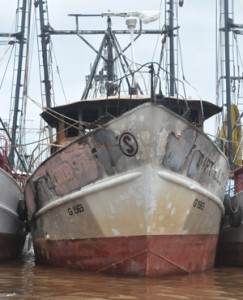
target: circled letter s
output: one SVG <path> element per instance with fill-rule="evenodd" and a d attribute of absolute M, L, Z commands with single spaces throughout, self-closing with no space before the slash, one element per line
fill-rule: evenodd
<path fill-rule="evenodd" d="M 128 132 L 125 132 L 120 136 L 119 143 L 120 148 L 125 155 L 130 157 L 136 155 L 136 154 L 138 150 L 138 144 L 136 139 L 132 134 Z"/>

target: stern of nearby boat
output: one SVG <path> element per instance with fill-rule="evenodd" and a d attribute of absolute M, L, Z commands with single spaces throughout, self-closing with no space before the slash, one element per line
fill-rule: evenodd
<path fill-rule="evenodd" d="M 233 189 L 230 193 L 236 193 L 231 196 L 228 194 L 226 194 L 224 202 L 225 208 L 225 214 L 222 220 L 219 237 L 218 247 L 217 248 L 216 265 L 236 267 L 242 267 L 243 265 L 243 205 L 243 180 L 242 182 L 243 174 L 243 168 L 242 166 L 232 171 L 234 176 L 230 179 L 233 183 Z"/>

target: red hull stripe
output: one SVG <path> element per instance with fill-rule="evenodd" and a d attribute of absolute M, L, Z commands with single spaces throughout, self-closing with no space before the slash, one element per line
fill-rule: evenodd
<path fill-rule="evenodd" d="M 15 259 L 19 257 L 22 253 L 23 248 L 25 240 L 25 238 L 24 236 L 9 234 L 2 234 L 4 233 L 0 234 L 0 260 L 13 259 Z"/>
<path fill-rule="evenodd" d="M 146 276 L 156 276 L 198 272 L 212 268 L 214 264 L 216 248 L 218 237 L 217 235 L 170 235 L 165 236 L 141 236 L 113 238 L 106 238 L 71 240 L 55 240 L 33 239 L 34 247 L 37 263 L 66 267 L 70 267 L 86 271 L 102 272 L 120 274 Z"/>

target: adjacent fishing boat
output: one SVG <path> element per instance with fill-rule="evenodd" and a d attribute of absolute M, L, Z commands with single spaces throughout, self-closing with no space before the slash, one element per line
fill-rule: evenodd
<path fill-rule="evenodd" d="M 8 149 L 8 141 L 5 136 L 0 136 L 1 147 L 0 150 L 0 190 L 1 192 L 0 199 L 0 261 L 8 259 L 15 259 L 19 257 L 22 253 L 24 245 L 26 234 L 24 221 L 20 219 L 19 213 L 23 212 L 22 207 L 24 203 L 23 191 L 23 187 L 21 187 L 21 182 L 24 179 L 19 175 L 13 172 L 8 164 L 8 160 L 7 155 L 9 154 Z"/>
<path fill-rule="evenodd" d="M 125 17 L 131 38 L 130 46 L 134 55 L 133 34 L 157 33 L 170 40 L 172 46 L 174 37 L 173 13 L 175 2 L 170 0 L 170 21 L 164 30 L 155 31 L 135 30 L 135 23 L 140 21 L 140 27 L 146 16 L 140 13 L 105 13 L 99 16 L 107 17 L 108 26 L 106 30 L 94 33 L 103 33 L 104 37 L 93 66 L 81 101 L 57 107 L 47 107 L 42 114 L 43 118 L 56 133 L 56 140 L 51 142 L 51 155 L 36 169 L 28 180 L 25 189 L 25 194 L 34 247 L 36 262 L 49 265 L 76 268 L 81 270 L 143 276 L 156 276 L 197 272 L 213 268 L 221 219 L 224 213 L 223 200 L 229 174 L 229 167 L 227 158 L 203 131 L 203 121 L 222 111 L 220 107 L 206 101 L 198 100 L 189 100 L 178 96 L 178 87 L 173 68 L 174 64 L 169 64 L 171 68 L 165 75 L 169 77 L 169 95 L 165 97 L 160 88 L 161 77 L 160 72 L 162 65 L 150 62 L 140 67 L 133 61 L 130 67 L 116 37 L 117 31 L 112 29 L 110 18 L 120 16 Z M 71 34 L 72 32 L 56 31 L 44 24 L 42 34 L 42 46 L 45 48 L 52 34 Z M 147 94 L 138 81 L 139 75 L 149 74 L 150 90 Z M 116 76 L 114 63 L 121 60 L 124 76 Z M 43 82 L 47 83 L 46 94 L 50 93 L 50 78 L 46 68 Z M 77 29 L 73 32 L 81 37 L 92 32 Z M 92 88 L 99 96 L 94 99 L 89 96 Z M 104 63 L 103 68 L 98 72 L 98 62 L 101 58 Z M 46 11 L 40 0 L 39 2 L 40 12 Z M 124 84 L 128 85 L 127 93 L 122 92 Z M 80 15 L 73 15 L 77 25 Z M 47 56 L 43 54 L 44 63 Z"/>
<path fill-rule="evenodd" d="M 21 205 L 23 205 L 23 190 L 20 184 L 23 179 L 20 175 L 14 173 L 9 166 L 7 162 L 8 148 L 8 141 L 5 136 L 0 136 L 1 145 L 0 156 L 0 191 L 1 189 L 0 203 L 0 261 L 17 258 L 22 254 L 26 234 L 24 221 L 20 220 L 19 214 L 22 210 L 21 209 Z"/>
<path fill-rule="evenodd" d="M 21 90 L 24 85 L 23 82 L 23 63 L 26 56 L 24 49 L 26 45 L 25 31 L 26 27 L 26 14 L 28 14 L 27 7 L 28 9 L 27 1 L 23 0 L 22 5 L 19 2 L 19 6 L 16 11 L 16 15 L 18 20 L 15 33 L 0 33 L 0 38 L 7 39 L 6 44 L 10 47 L 16 46 L 16 57 L 13 78 L 12 92 L 13 104 L 13 118 L 8 117 L 10 120 L 9 125 L 0 118 L 1 129 L 0 142 L 0 261 L 8 259 L 16 259 L 24 253 L 24 246 L 26 238 L 26 208 L 23 189 L 27 175 L 27 170 L 22 157 L 19 153 L 16 140 L 21 131 L 18 116 L 21 110 L 21 117 L 23 117 L 23 113 L 20 108 Z M 4 81 L 1 77 L 1 88 Z M 18 159 L 15 159 L 17 154 Z M 6 70 L 3 71 L 5 75 Z"/>
<path fill-rule="evenodd" d="M 241 107 L 242 71 L 240 71 L 242 67 L 235 58 L 240 56 L 237 40 L 237 35 L 242 34 L 243 25 L 238 25 L 234 23 L 234 1 L 225 0 L 220 2 L 221 19 L 219 20 L 220 28 L 222 54 L 221 59 L 222 70 L 219 72 L 220 76 L 219 85 L 224 92 L 219 93 L 222 99 L 223 103 L 227 107 L 224 122 L 219 132 L 218 139 L 221 147 L 227 155 L 231 166 L 231 173 L 227 190 L 224 202 L 225 208 L 225 215 L 222 221 L 217 252 L 217 257 L 216 261 L 217 265 L 243 267 L 243 226 L 242 222 L 243 200 L 243 171 L 242 148 L 242 129 L 241 124 L 242 112 L 239 108 Z"/>

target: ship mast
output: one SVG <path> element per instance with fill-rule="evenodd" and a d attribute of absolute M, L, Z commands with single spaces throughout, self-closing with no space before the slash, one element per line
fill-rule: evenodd
<path fill-rule="evenodd" d="M 230 24 L 232 25 L 232 19 L 230 23 L 229 15 L 229 5 L 228 0 L 224 0 L 224 27 L 225 47 L 225 72 L 226 92 L 226 98 L 227 118 L 228 138 L 228 154 L 230 166 L 233 164 L 233 153 L 232 134 L 232 130 L 231 109 L 231 85 L 230 80 L 231 82 L 230 76 L 231 78 L 230 69 L 230 59 L 229 42 Z"/>
<path fill-rule="evenodd" d="M 44 76 L 42 83 L 44 83 L 44 91 L 43 93 L 45 96 L 46 105 L 49 109 L 52 105 L 51 88 L 52 83 L 51 80 L 50 67 L 50 63 L 48 57 L 49 49 L 48 47 L 50 42 L 49 27 L 48 13 L 47 2 L 42 0 L 37 2 L 36 6 L 39 6 L 40 22 L 40 28 L 41 34 L 40 32 L 41 42 L 41 49 L 40 51 L 42 55 L 43 67 L 43 78 Z"/>
<path fill-rule="evenodd" d="M 169 17 L 169 27 L 168 31 L 169 43 L 170 50 L 169 53 L 169 58 L 170 64 L 169 62 L 170 77 L 169 94 L 170 96 L 174 96 L 175 92 L 175 58 L 174 39 L 174 30 L 173 32 L 174 24 L 174 0 L 170 0 L 168 3 L 169 7 L 168 11 Z"/>
<path fill-rule="evenodd" d="M 17 45 L 15 56 L 15 61 L 14 66 L 13 77 L 12 92 L 11 97 L 13 100 L 13 108 L 11 104 L 9 119 L 9 127 L 8 129 L 0 118 L 0 122 L 9 139 L 11 143 L 11 146 L 8 159 L 9 164 L 12 169 L 15 165 L 15 154 L 16 154 L 23 168 L 27 173 L 27 169 L 24 162 L 22 157 L 17 150 L 17 144 L 21 144 L 21 140 L 25 126 L 25 121 L 26 105 L 25 98 L 27 91 L 26 81 L 27 73 L 27 64 L 28 40 L 26 37 L 26 31 L 29 27 L 29 23 L 27 26 L 27 16 L 30 16 L 31 8 L 30 1 L 23 0 L 21 6 L 20 3 L 16 11 L 18 17 L 17 20 L 16 32 L 11 34 L 7 33 L 0 33 L 0 37 L 12 37 L 16 40 L 10 42 L 13 45 Z M 13 110 L 13 116 L 10 114 Z M 9 133 L 11 128 L 11 134 Z M 23 148 L 23 144 L 21 147 Z"/>
<path fill-rule="evenodd" d="M 223 106 L 226 113 L 227 119 L 225 122 L 227 126 L 227 131 L 225 137 L 227 141 L 227 152 L 226 154 L 228 158 L 231 169 L 235 168 L 235 158 L 234 147 L 233 142 L 234 134 L 233 130 L 236 130 L 237 124 L 232 124 L 232 106 L 233 102 L 236 102 L 235 104 L 238 104 L 234 98 L 234 92 L 236 91 L 235 84 L 237 80 L 239 84 L 243 77 L 239 75 L 240 76 L 235 76 L 234 55 L 234 41 L 236 41 L 236 34 L 242 34 L 242 30 L 239 30 L 239 28 L 243 28 L 243 25 L 235 24 L 233 20 L 234 0 L 220 0 L 220 29 L 221 63 L 221 76 L 219 79 L 221 89 Z M 237 99 L 239 96 L 237 94 Z"/>
<path fill-rule="evenodd" d="M 43 5 L 47 6 L 46 1 L 41 0 L 37 2 L 36 7 L 39 6 L 41 34 L 42 57 L 44 73 L 42 81 L 45 86 L 46 106 L 52 107 L 50 90 L 51 86 L 50 71 L 47 55 L 47 40 L 49 44 L 52 35 L 72 35 L 77 36 L 97 54 L 89 76 L 87 76 L 86 84 L 81 100 L 87 99 L 94 81 L 100 79 L 103 74 L 97 74 L 98 63 L 102 60 L 105 62 L 107 71 L 106 76 L 103 76 L 106 82 L 107 93 L 105 94 L 108 96 L 114 95 L 116 87 L 114 83 L 116 75 L 114 71 L 114 61 L 119 60 L 124 74 L 128 71 L 134 79 L 134 73 L 127 60 L 124 53 L 128 48 L 133 46 L 132 42 L 124 49 L 122 49 L 116 37 L 117 34 L 131 34 L 131 30 L 112 30 L 111 23 L 111 17 L 121 17 L 126 18 L 130 16 L 134 16 L 139 19 L 140 13 L 136 12 L 129 13 L 125 12 L 121 13 L 114 13 L 110 12 L 99 14 L 70 14 L 69 16 L 74 17 L 76 22 L 76 29 L 72 30 L 55 30 L 49 26 L 48 18 L 45 18 L 45 11 L 46 13 L 48 8 L 44 9 Z M 79 19 L 82 17 L 107 17 L 107 23 L 108 25 L 106 30 L 81 30 L 79 26 Z M 132 41 L 134 41 L 144 34 L 162 34 L 163 30 L 145 30 L 141 27 L 143 22 L 139 21 L 140 27 L 138 30 L 133 29 L 132 33 L 135 35 Z M 85 35 L 102 35 L 104 36 L 99 49 L 95 49 L 95 47 L 91 45 L 85 37 Z M 132 85 L 126 78 L 126 82 L 130 91 L 133 92 Z M 138 90 L 142 95 L 142 91 L 137 83 Z M 104 49 L 106 49 L 107 57 L 104 56 Z"/>
<path fill-rule="evenodd" d="M 25 33 L 26 25 L 26 17 L 28 13 L 28 1 L 23 0 L 22 2 L 22 6 L 18 8 L 18 10 L 22 11 L 21 18 L 20 27 L 20 31 L 17 35 L 17 41 L 19 45 L 18 55 L 17 72 L 15 91 L 14 102 L 14 107 L 12 124 L 11 137 L 11 147 L 9 157 L 9 162 L 11 167 L 15 166 L 14 165 L 14 158 L 16 143 L 17 130 L 21 130 L 18 123 L 20 116 L 19 118 L 19 113 L 23 113 L 20 107 L 21 90 L 24 85 L 22 84 L 23 77 L 24 51 L 24 50 L 26 43 Z"/>
<path fill-rule="evenodd" d="M 177 31 L 179 27 L 178 24 L 178 4 L 181 8 L 184 4 L 184 0 L 170 0 L 165 2 L 166 18 L 166 25 L 167 35 L 169 39 L 168 48 L 168 61 L 167 66 L 169 74 L 169 94 L 170 96 L 174 96 L 178 91 L 176 85 L 176 81 L 178 69 L 178 39 L 177 41 L 178 35 L 178 31 L 175 35 L 175 31 Z"/>

